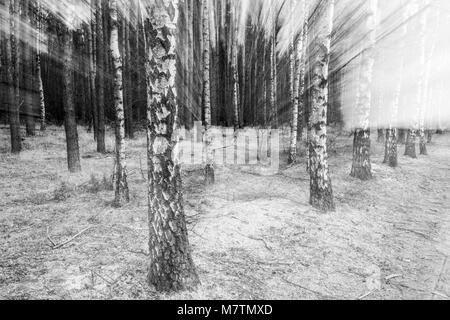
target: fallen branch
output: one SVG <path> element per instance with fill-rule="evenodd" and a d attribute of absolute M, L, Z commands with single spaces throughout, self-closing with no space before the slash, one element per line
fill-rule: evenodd
<path fill-rule="evenodd" d="M 51 239 L 49 236 L 49 239 L 52 244 L 54 244 L 52 248 L 54 250 L 61 248 L 75 240 L 75 239 L 79 237 L 83 234 L 89 230 L 93 228 L 93 226 L 89 226 L 78 233 L 66 241 L 62 243 L 56 245 Z"/>

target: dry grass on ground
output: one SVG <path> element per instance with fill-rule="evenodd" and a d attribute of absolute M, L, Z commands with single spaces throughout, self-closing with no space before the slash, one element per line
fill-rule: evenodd
<path fill-rule="evenodd" d="M 265 176 L 240 168 L 218 168 L 216 185 L 207 189 L 203 186 L 200 168 L 190 167 L 184 171 L 184 190 L 192 250 L 202 285 L 194 292 L 161 297 L 146 286 L 147 218 L 147 202 L 145 174 L 145 137 L 142 133 L 136 140 L 130 141 L 129 156 L 131 204 L 119 209 L 112 207 L 113 194 L 109 181 L 113 165 L 112 155 L 99 155 L 90 136 L 80 127 L 83 174 L 69 175 L 66 170 L 65 141 L 62 128 L 51 127 L 43 136 L 26 139 L 24 152 L 19 156 L 8 155 L 9 137 L 6 127 L 0 130 L 0 299 L 289 299 L 354 299 L 365 296 L 369 299 L 447 299 L 450 295 L 450 201 L 448 189 L 450 174 L 450 136 L 437 136 L 429 149 L 430 156 L 413 160 L 401 156 L 399 168 L 395 170 L 382 165 L 382 146 L 374 143 L 373 163 L 375 179 L 365 184 L 348 176 L 351 163 L 351 138 L 344 136 L 337 137 L 330 162 L 337 207 L 334 214 L 321 214 L 308 205 L 308 178 L 303 165 L 283 169 L 276 176 Z M 52 243 L 62 244 L 84 229 L 83 234 L 60 248 L 52 249 Z M 110 131 L 106 143 L 112 151 L 113 141 Z"/>

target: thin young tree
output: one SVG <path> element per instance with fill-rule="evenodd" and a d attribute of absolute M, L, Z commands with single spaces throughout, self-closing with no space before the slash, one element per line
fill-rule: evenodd
<path fill-rule="evenodd" d="M 326 3 L 326 20 L 324 26 L 318 30 L 317 34 L 313 41 L 312 45 L 314 54 L 311 58 L 310 75 L 311 80 L 310 99 L 310 120 L 311 124 L 310 129 L 309 149 L 310 179 L 310 204 L 317 209 L 324 211 L 333 211 L 335 208 L 332 185 L 328 164 L 327 143 L 327 111 L 329 98 L 328 95 L 328 88 L 329 62 L 335 5 L 335 0 L 328 0 Z"/>
<path fill-rule="evenodd" d="M 40 121 L 40 131 L 45 131 L 47 126 L 46 121 L 46 107 L 45 102 L 44 89 L 42 77 L 41 56 L 42 37 L 43 21 L 43 12 L 40 0 L 39 0 L 37 6 L 37 29 L 36 33 L 37 43 L 36 66 L 37 82 L 37 87 L 39 94 L 39 99 Z"/>
<path fill-rule="evenodd" d="M 97 62 L 96 37 L 97 32 L 96 9 L 96 0 L 90 0 L 90 23 L 88 27 L 88 36 L 89 58 L 89 83 L 91 99 L 90 101 L 90 105 L 92 117 L 92 121 L 94 136 L 94 140 L 97 141 L 98 127 L 98 103 L 96 87 L 96 80 L 97 70 L 96 66 Z"/>
<path fill-rule="evenodd" d="M 119 48 L 118 13 L 117 0 L 110 0 L 110 6 L 111 30 L 110 49 L 112 54 L 114 70 L 114 102 L 116 119 L 115 134 L 116 147 L 115 172 L 115 205 L 119 207 L 130 200 L 127 176 L 127 170 L 125 150 L 125 122 L 123 96 L 123 77 L 122 70 L 123 68 L 122 59 Z"/>
<path fill-rule="evenodd" d="M 148 119 L 148 165 L 149 177 L 148 181 L 149 203 L 149 246 L 150 262 L 148 282 L 159 291 L 176 291 L 194 288 L 199 282 L 192 258 L 187 231 L 183 203 L 181 173 L 180 164 L 174 148 L 178 142 L 178 138 L 176 130 L 178 109 L 176 86 L 176 63 L 177 55 L 176 40 L 178 16 L 178 0 L 156 1 L 148 8 L 151 32 L 147 32 L 148 45 L 146 46 L 148 59 L 146 66 L 148 101 L 147 111 Z"/>
<path fill-rule="evenodd" d="M 212 136 L 210 132 L 212 122 L 211 109 L 211 103 L 210 94 L 211 90 L 210 81 L 210 37 L 209 6 L 209 0 L 202 0 L 203 4 L 203 38 L 204 44 L 203 49 L 203 89 L 204 121 L 204 131 L 206 164 L 205 169 L 205 182 L 207 185 L 214 184 L 215 180 L 214 157 L 212 146 Z"/>
<path fill-rule="evenodd" d="M 368 6 L 367 15 L 367 20 L 365 26 L 365 30 L 367 33 L 367 47 L 362 50 L 361 57 L 361 62 L 357 98 L 356 110 L 358 126 L 355 130 L 353 148 L 353 162 L 350 176 L 362 180 L 368 180 L 372 178 L 372 169 L 370 157 L 371 148 L 370 129 L 370 118 L 372 95 L 371 89 L 373 76 L 373 71 L 375 60 L 375 55 L 374 55 L 376 39 L 376 29 L 378 5 L 378 0 L 371 0 L 366 2 Z"/>
<path fill-rule="evenodd" d="M 307 25 L 305 24 L 302 29 L 299 39 L 293 43 L 291 62 L 293 70 L 293 76 L 291 77 L 293 82 L 292 91 L 293 99 L 293 103 L 291 119 L 291 135 L 290 148 L 288 160 L 288 164 L 295 164 L 297 161 L 298 128 L 299 120 L 299 111 L 301 95 L 303 95 L 303 91 L 301 89 L 301 84 L 304 91 L 304 61 L 305 57 L 304 52 Z M 306 21 L 307 17 L 306 4 L 306 0 L 302 0 L 303 20 Z"/>

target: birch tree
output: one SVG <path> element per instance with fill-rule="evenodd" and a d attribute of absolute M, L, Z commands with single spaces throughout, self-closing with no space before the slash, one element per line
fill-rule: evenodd
<path fill-rule="evenodd" d="M 112 54 L 114 70 L 114 102 L 116 119 L 115 134 L 116 147 L 115 172 L 115 203 L 118 207 L 125 203 L 129 202 L 130 198 L 127 177 L 127 171 L 125 149 L 125 122 L 123 96 L 123 76 L 122 71 L 123 67 L 122 60 L 119 49 L 118 13 L 117 0 L 111 0 L 110 4 L 111 30 L 110 50 Z"/>
<path fill-rule="evenodd" d="M 205 120 L 204 126 L 205 134 L 204 132 L 206 162 L 205 171 L 205 182 L 207 185 L 215 183 L 214 156 L 212 146 L 212 136 L 210 132 L 212 120 L 211 113 L 211 103 L 210 94 L 211 90 L 210 83 L 210 35 L 209 12 L 209 0 L 202 0 L 203 6 L 203 39 L 204 43 L 203 60 L 203 100 Z"/>
<path fill-rule="evenodd" d="M 199 282 L 192 258 L 188 238 L 183 203 L 181 173 L 180 164 L 174 149 L 178 141 L 176 130 L 178 109 L 176 88 L 175 84 L 176 76 L 176 61 L 177 55 L 176 40 L 178 16 L 178 0 L 169 1 L 155 1 L 149 9 L 150 28 L 151 32 L 147 33 L 148 44 L 146 71 L 149 103 L 147 107 L 148 121 L 148 165 L 149 177 L 148 181 L 149 205 L 149 250 L 150 254 L 149 283 L 159 291 L 177 291 L 195 287 Z"/>
<path fill-rule="evenodd" d="M 46 131 L 46 107 L 45 102 L 44 89 L 42 77 L 41 58 L 42 34 L 43 16 L 42 18 L 43 12 L 41 6 L 41 1 L 39 0 L 37 6 L 38 6 L 37 29 L 36 33 L 37 43 L 36 65 L 37 81 L 37 87 L 39 94 L 39 99 L 40 121 L 40 131 Z"/>
<path fill-rule="evenodd" d="M 372 170 L 370 156 L 371 149 L 370 128 L 370 118 L 372 95 L 371 86 L 372 88 L 373 71 L 375 60 L 374 52 L 376 39 L 376 29 L 378 5 L 378 0 L 365 1 L 369 7 L 367 20 L 365 25 L 367 33 L 367 47 L 362 50 L 361 57 L 361 63 L 358 87 L 359 85 L 356 109 L 359 127 L 355 128 L 353 150 L 353 162 L 351 172 L 351 176 L 362 180 L 368 180 L 372 178 Z"/>
<path fill-rule="evenodd" d="M 312 44 L 314 55 L 311 59 L 310 74 L 311 82 L 310 97 L 311 109 L 310 120 L 311 124 L 310 129 L 309 149 L 310 179 L 310 204 L 317 209 L 324 211 L 331 211 L 335 209 L 331 179 L 328 166 L 327 141 L 327 122 L 328 92 L 329 59 L 330 55 L 331 39 L 333 28 L 333 24 L 335 4 L 335 0 L 328 0 L 326 9 L 327 13 L 325 22 L 318 32 Z"/>

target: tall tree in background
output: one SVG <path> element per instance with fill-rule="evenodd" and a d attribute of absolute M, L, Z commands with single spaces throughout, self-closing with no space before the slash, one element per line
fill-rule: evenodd
<path fill-rule="evenodd" d="M 327 0 L 327 12 L 324 26 L 320 28 L 312 44 L 312 49 L 314 54 L 310 59 L 310 76 L 311 80 L 310 99 L 310 116 L 311 128 L 309 141 L 310 185 L 310 202 L 313 207 L 323 211 L 331 211 L 335 209 L 331 179 L 328 166 L 327 139 L 327 110 L 329 98 L 328 95 L 328 88 L 329 62 L 335 5 L 335 0 Z"/>
<path fill-rule="evenodd" d="M 98 100 L 97 105 L 97 152 L 102 153 L 106 153 L 105 138 L 105 75 L 107 71 L 105 64 L 105 47 L 103 22 L 103 12 L 104 0 L 96 0 L 96 7 L 97 47 L 97 69 L 96 67 L 97 75 L 97 82 L 98 90 L 96 95 Z"/>
<path fill-rule="evenodd" d="M 63 37 L 63 92 L 64 114 L 64 122 L 66 137 L 68 167 L 70 172 L 75 173 L 81 171 L 81 167 L 77 125 L 74 98 L 74 88 L 73 51 L 74 53 L 73 32 L 70 28 L 72 26 L 69 23 L 69 27 L 64 27 L 65 29 Z"/>
<path fill-rule="evenodd" d="M 89 58 L 89 75 L 90 93 L 92 98 L 90 102 L 91 111 L 92 117 L 92 121 L 94 136 L 94 140 L 97 141 L 98 127 L 98 103 L 96 86 L 97 68 L 97 63 L 96 36 L 97 32 L 96 9 L 96 2 L 99 0 L 90 0 L 89 9 L 90 7 L 90 23 L 88 27 L 88 36 Z"/>
<path fill-rule="evenodd" d="M 114 101 L 116 118 L 115 135 L 116 142 L 115 179 L 115 204 L 119 206 L 130 201 L 127 177 L 127 171 L 125 149 L 125 126 L 123 95 L 123 80 L 122 69 L 123 67 L 122 60 L 119 49 L 118 22 L 118 15 L 117 0 L 111 0 L 110 4 L 111 30 L 111 35 L 110 44 L 113 61 L 114 71 Z"/>
<path fill-rule="evenodd" d="M 9 5 L 9 31 L 10 37 L 7 43 L 8 78 L 9 88 L 9 118 L 10 124 L 11 146 L 11 152 L 14 154 L 20 153 L 22 149 L 20 127 L 20 98 L 19 75 L 19 58 L 17 38 L 17 20 L 18 4 L 19 0 L 10 0 Z"/>
<path fill-rule="evenodd" d="M 240 125 L 239 100 L 239 86 L 238 63 L 238 55 L 239 51 L 238 38 L 238 26 L 239 20 L 237 14 L 237 10 L 236 5 L 238 5 L 234 2 L 230 4 L 232 10 L 231 14 L 232 24 L 231 23 L 232 32 L 230 32 L 230 37 L 233 39 L 231 48 L 232 52 L 231 57 L 232 89 L 232 96 L 234 116 L 233 118 L 234 122 L 234 127 L 235 131 L 239 129 Z"/>
<path fill-rule="evenodd" d="M 149 204 L 149 250 L 150 254 L 149 283 L 159 291 L 176 291 L 195 287 L 199 282 L 191 255 L 187 232 L 183 203 L 181 174 L 179 161 L 173 149 L 178 142 L 176 130 L 178 109 L 175 81 L 176 77 L 176 62 L 177 54 L 176 41 L 178 13 L 178 0 L 157 1 L 149 8 L 150 32 L 146 35 L 149 42 L 148 60 L 146 68 L 149 99 L 148 112 L 148 134 Z"/>
<path fill-rule="evenodd" d="M 409 9 L 409 5 L 407 5 L 403 14 L 404 22 L 400 30 L 401 40 L 398 45 L 399 47 L 399 54 L 398 58 L 399 64 L 399 69 L 396 75 L 393 102 L 392 100 L 391 122 L 386 131 L 385 154 L 384 163 L 385 163 L 394 168 L 398 166 L 398 154 L 399 132 L 398 128 L 394 127 L 398 124 L 398 118 L 400 101 L 403 84 L 403 77 L 405 66 L 405 52 L 406 44 L 405 37 L 407 36 L 408 28 L 407 22 L 408 22 L 410 16 Z M 405 1 L 402 2 L 404 5 Z"/>
<path fill-rule="evenodd" d="M 41 132 L 46 130 L 46 109 L 45 102 L 44 89 L 42 77 L 41 58 L 42 35 L 43 27 L 42 28 L 44 18 L 42 17 L 43 13 L 41 6 L 41 0 L 39 0 L 37 6 L 37 15 L 38 13 L 37 22 L 37 29 L 36 33 L 37 43 L 36 66 L 37 80 L 37 87 L 39 95 L 40 124 L 40 128 Z"/>
<path fill-rule="evenodd" d="M 378 0 L 371 0 L 366 2 L 368 6 L 367 20 L 365 25 L 367 34 L 367 48 L 364 48 L 361 54 L 361 62 L 357 94 L 357 100 L 356 107 L 358 126 L 355 130 L 353 148 L 353 162 L 351 172 L 351 176 L 362 180 L 368 180 L 372 178 L 372 169 L 370 157 L 371 148 L 370 129 L 370 118 L 372 95 L 372 86 L 373 70 L 375 59 L 374 53 L 376 38 L 376 31 L 378 4 Z"/>
<path fill-rule="evenodd" d="M 24 84 L 23 89 L 25 118 L 26 122 L 26 134 L 28 137 L 35 136 L 35 119 L 33 101 L 33 84 L 34 80 L 33 78 L 35 73 L 33 69 L 33 52 L 31 28 L 32 26 L 31 22 L 30 3 L 28 0 L 22 0 L 22 15 L 23 23 L 21 23 L 21 35 L 23 51 L 23 72 Z"/>
<path fill-rule="evenodd" d="M 292 49 L 291 68 L 293 68 L 293 76 L 291 77 L 293 82 L 292 88 L 293 102 L 291 120 L 291 135 L 290 148 L 288 160 L 289 165 L 297 162 L 297 153 L 299 117 L 300 100 L 304 93 L 304 82 L 305 72 L 304 68 L 305 52 L 304 48 L 306 45 L 306 41 L 307 24 L 305 23 L 302 29 L 299 39 L 295 41 Z M 307 17 L 306 4 L 306 0 L 302 0 L 303 16 L 303 20 L 306 21 Z"/>
<path fill-rule="evenodd" d="M 205 181 L 207 185 L 214 184 L 215 180 L 214 161 L 214 156 L 212 146 L 212 136 L 210 132 L 212 122 L 211 111 L 211 103 L 210 94 L 211 90 L 210 81 L 210 41 L 209 0 L 202 0 L 203 6 L 203 38 L 204 44 L 203 49 L 203 94 L 204 118 L 205 135 L 204 133 L 206 162 L 205 171 Z"/>

